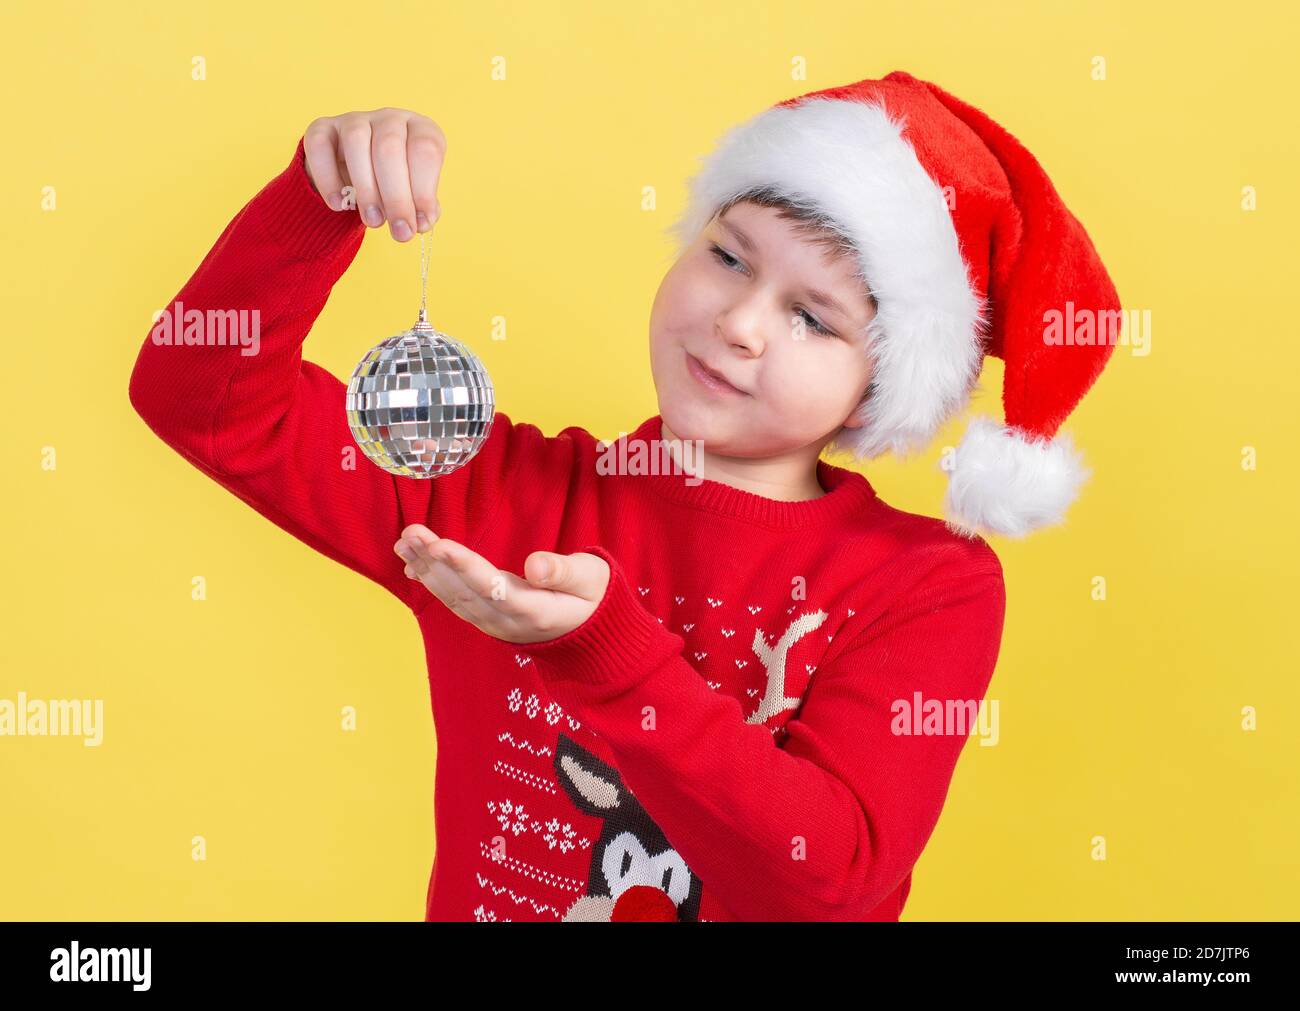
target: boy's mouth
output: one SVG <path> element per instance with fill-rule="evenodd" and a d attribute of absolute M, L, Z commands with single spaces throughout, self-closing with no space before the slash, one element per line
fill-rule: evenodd
<path fill-rule="evenodd" d="M 695 380 L 702 386 L 715 394 L 727 395 L 750 396 L 746 392 L 740 389 L 733 384 L 723 375 L 711 369 L 690 353 L 686 351 L 687 369 Z"/>

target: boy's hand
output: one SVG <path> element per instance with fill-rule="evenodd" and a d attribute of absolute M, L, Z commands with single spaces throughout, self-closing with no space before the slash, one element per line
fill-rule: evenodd
<path fill-rule="evenodd" d="M 532 552 L 525 561 L 525 579 L 497 569 L 483 557 L 455 541 L 439 537 L 419 524 L 406 527 L 393 550 L 407 562 L 405 573 L 409 578 L 418 579 L 456 614 L 492 636 L 513 643 L 534 643 L 556 638 L 578 627 L 593 613 L 606 592 L 610 575 L 610 565 L 594 554 L 580 552 L 566 555 L 542 551 Z"/>
<path fill-rule="evenodd" d="M 441 215 L 437 187 L 447 148 L 446 137 L 439 125 L 428 117 L 404 109 L 385 108 L 316 119 L 306 129 L 303 139 L 307 173 L 314 187 L 333 211 L 356 208 L 367 226 L 378 227 L 388 220 L 392 237 L 405 243 L 417 232 L 427 232 Z M 351 186 L 352 192 L 344 193 L 344 186 Z"/>

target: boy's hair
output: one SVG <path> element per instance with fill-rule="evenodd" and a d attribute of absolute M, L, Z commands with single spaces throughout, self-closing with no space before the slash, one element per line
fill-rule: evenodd
<path fill-rule="evenodd" d="M 858 251 L 854 243 L 833 222 L 825 213 L 813 207 L 783 195 L 772 187 L 760 187 L 745 192 L 723 203 L 718 209 L 715 216 L 721 216 L 737 204 L 745 202 L 776 210 L 779 217 L 793 222 L 796 230 L 827 250 L 834 258 L 846 257 L 858 262 Z M 857 274 L 866 295 L 872 305 L 877 305 L 869 283 L 863 274 L 859 262 Z"/>
<path fill-rule="evenodd" d="M 744 192 L 728 200 L 718 207 L 714 217 L 719 217 L 738 203 L 746 202 L 775 210 L 780 218 L 793 222 L 795 230 L 826 250 L 834 257 L 848 257 L 856 264 L 856 276 L 870 304 L 877 312 L 879 307 L 869 281 L 864 274 L 856 245 L 834 223 L 830 217 L 813 206 L 785 196 L 772 187 L 759 187 Z M 856 409 L 861 411 L 875 389 L 874 375 Z M 833 439 L 830 448 L 838 452 L 852 452 L 852 447 Z M 869 339 L 877 332 L 875 319 L 865 328 Z"/>

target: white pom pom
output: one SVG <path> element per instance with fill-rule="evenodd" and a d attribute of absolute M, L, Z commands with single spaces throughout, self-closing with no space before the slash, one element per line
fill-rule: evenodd
<path fill-rule="evenodd" d="M 944 504 L 945 521 L 950 530 L 968 537 L 978 534 L 996 534 L 1017 538 L 1039 529 L 1059 524 L 1090 474 L 1067 434 L 1062 434 L 1054 439 L 1030 438 L 990 417 L 976 416 L 957 449 Z"/>

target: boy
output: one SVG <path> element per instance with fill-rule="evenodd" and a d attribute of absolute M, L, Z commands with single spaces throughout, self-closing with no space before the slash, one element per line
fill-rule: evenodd
<path fill-rule="evenodd" d="M 1055 429 L 1097 376 L 1111 346 L 1044 342 L 1043 313 L 1065 302 L 1112 312 L 1117 296 L 1090 242 L 1029 153 L 985 116 L 927 82 L 900 73 L 786 101 L 730 132 L 696 178 L 678 232 L 683 252 L 662 283 L 651 314 L 651 363 L 661 411 L 609 448 L 576 426 L 551 437 L 498 411 L 489 439 L 465 467 L 432 481 L 397 479 L 370 465 L 342 469 L 342 450 L 352 445 L 340 381 L 301 357 L 301 343 L 370 228 L 387 221 L 401 242 L 437 219 L 436 174 L 445 141 L 430 120 L 390 110 L 313 123 L 292 162 L 234 218 L 179 296 L 186 307 L 260 307 L 260 354 L 211 345 L 145 342 L 131 380 L 131 401 L 154 430 L 190 461 L 293 535 L 387 588 L 413 611 L 424 636 L 439 749 L 435 787 L 438 848 L 426 898 L 426 920 L 898 920 L 1000 648 L 1005 602 L 1001 564 L 978 530 L 1016 536 L 1058 520 L 1087 473 Z M 819 459 L 826 447 L 863 457 L 918 450 L 966 402 L 986 352 L 1006 359 L 1006 426 L 981 418 L 958 448 L 943 522 L 890 508 L 861 475 Z M 400 119 L 409 126 L 406 148 L 388 147 Z M 665 445 L 676 467 L 625 465 L 660 458 Z M 354 186 L 359 212 L 340 201 L 342 185 Z M 682 446 L 703 446 L 693 468 Z"/>

